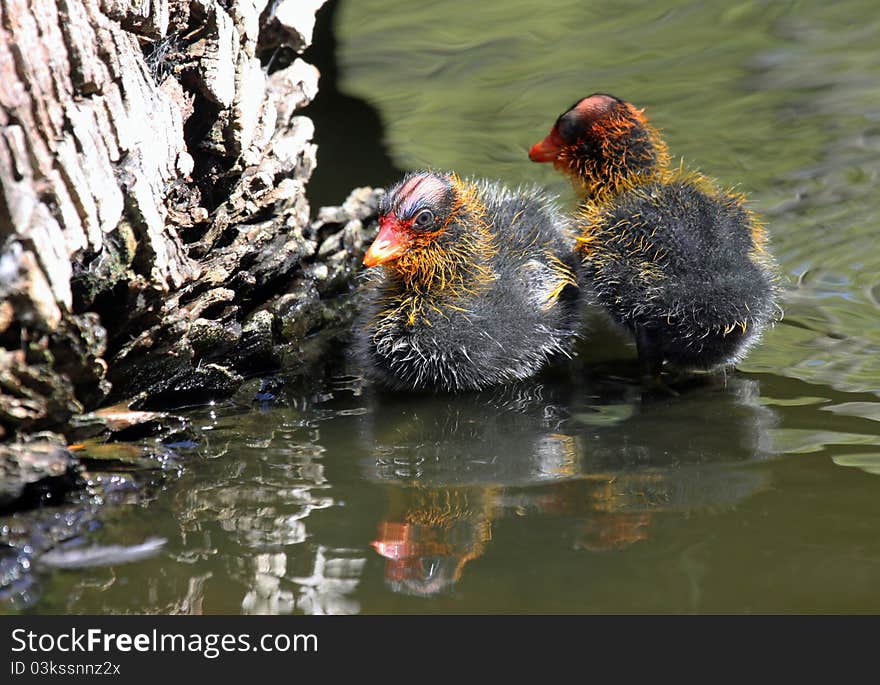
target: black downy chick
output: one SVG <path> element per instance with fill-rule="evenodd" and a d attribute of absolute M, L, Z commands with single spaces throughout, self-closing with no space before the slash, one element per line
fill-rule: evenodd
<path fill-rule="evenodd" d="M 475 390 L 532 377 L 553 356 L 567 355 L 578 327 L 578 284 L 579 260 L 574 251 L 574 238 L 553 197 L 534 187 L 511 190 L 486 180 L 464 180 L 452 173 L 420 172 L 407 175 L 387 192 L 380 205 L 380 231 L 363 260 L 373 270 L 365 286 L 365 300 L 358 330 L 358 347 L 368 375 L 394 389 Z"/>
<path fill-rule="evenodd" d="M 777 266 L 768 249 L 768 237 L 760 220 L 748 208 L 743 195 L 722 189 L 704 175 L 671 166 L 665 143 L 640 110 L 617 97 L 599 93 L 580 100 L 559 117 L 548 135 L 530 149 L 529 157 L 534 162 L 552 162 L 556 168 L 571 176 L 585 195 L 578 214 L 578 249 L 584 260 L 587 281 L 610 316 L 634 335 L 645 375 L 658 379 L 664 362 L 683 370 L 708 370 L 730 366 L 740 361 L 781 313 L 778 303 Z"/>

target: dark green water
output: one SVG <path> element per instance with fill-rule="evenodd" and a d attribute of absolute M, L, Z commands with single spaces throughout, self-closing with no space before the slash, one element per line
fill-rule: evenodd
<path fill-rule="evenodd" d="M 594 91 L 612 92 L 645 107 L 674 152 L 703 171 L 747 192 L 768 223 L 787 283 L 784 320 L 750 356 L 738 374 L 686 388 L 679 397 L 644 397 L 634 381 L 631 346 L 600 325 L 576 361 L 529 384 L 491 394 L 438 397 L 393 396 L 364 387 L 351 365 L 331 364 L 311 379 L 292 380 L 271 403 L 229 402 L 187 414 L 203 438 L 179 457 L 183 470 L 131 504 L 108 508 L 93 540 L 136 542 L 156 533 L 169 540 L 160 556 L 132 565 L 51 574 L 43 578 L 33 612 L 283 613 L 464 612 L 875 612 L 880 610 L 880 272 L 878 177 L 880 173 L 880 11 L 874 2 L 670 2 L 636 3 L 386 0 L 342 3 L 336 10 L 335 102 L 351 103 L 351 120 L 315 105 L 322 146 L 315 194 L 339 201 L 352 184 L 382 184 L 399 169 L 428 166 L 551 186 L 574 205 L 570 188 L 549 169 L 527 162 L 526 151 L 572 101 Z M 348 156 L 345 181 L 334 187 L 334 167 Z"/>

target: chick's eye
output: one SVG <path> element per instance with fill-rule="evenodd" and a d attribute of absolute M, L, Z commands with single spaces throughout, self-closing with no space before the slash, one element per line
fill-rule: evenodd
<path fill-rule="evenodd" d="M 416 216 L 414 222 L 415 226 L 421 228 L 425 228 L 431 225 L 434 221 L 434 214 L 429 210 L 423 210 Z"/>
<path fill-rule="evenodd" d="M 570 117 L 562 116 L 557 123 L 557 128 L 560 135 L 566 143 L 574 143 L 583 134 L 583 125 L 574 117 Z"/>

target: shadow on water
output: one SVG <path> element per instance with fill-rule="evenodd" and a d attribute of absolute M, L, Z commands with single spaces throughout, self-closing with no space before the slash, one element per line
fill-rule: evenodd
<path fill-rule="evenodd" d="M 319 149 L 317 166 L 308 185 L 308 196 L 312 207 L 339 204 L 350 189 L 366 185 L 380 187 L 393 183 L 403 172 L 394 166 L 384 143 L 384 129 L 379 112 L 363 99 L 351 96 L 339 90 L 337 58 L 337 44 L 334 27 L 340 0 L 330 0 L 317 14 L 312 47 L 304 54 L 304 59 L 320 70 L 319 92 L 316 98 L 302 113 L 320 124 L 316 127 L 315 140 Z"/>

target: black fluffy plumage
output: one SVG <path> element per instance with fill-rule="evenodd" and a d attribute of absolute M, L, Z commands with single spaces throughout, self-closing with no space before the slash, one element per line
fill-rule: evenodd
<path fill-rule="evenodd" d="M 634 335 L 645 374 L 659 376 L 664 362 L 677 368 L 709 370 L 738 363 L 779 315 L 776 262 L 768 251 L 766 234 L 758 218 L 746 207 L 744 196 L 721 189 L 703 175 L 669 167 L 668 152 L 657 131 L 647 123 L 641 111 L 616 97 L 598 93 L 579 101 L 559 117 L 549 135 L 529 152 L 533 161 L 550 162 L 573 177 L 586 194 L 578 216 L 578 251 L 583 255 L 587 281 L 610 316 Z"/>
<path fill-rule="evenodd" d="M 765 248 L 755 240 L 755 220 L 736 196 L 703 190 L 687 178 L 655 182 L 623 192 L 612 201 L 585 211 L 587 230 L 583 237 L 586 272 L 598 299 L 615 320 L 633 332 L 641 359 L 649 373 L 658 374 L 663 360 L 678 368 L 706 370 L 737 363 L 759 339 L 761 334 L 779 313 L 775 282 L 775 264 Z"/>
<path fill-rule="evenodd" d="M 578 325 L 578 285 L 579 260 L 573 250 L 574 238 L 553 197 L 534 187 L 512 190 L 491 181 L 458 179 L 454 174 L 423 172 L 409 174 L 387 192 L 380 207 L 380 233 L 364 260 L 368 264 L 383 264 L 368 274 L 357 332 L 357 348 L 368 375 L 395 389 L 472 390 L 515 381 L 535 374 L 552 356 L 567 355 Z"/>

